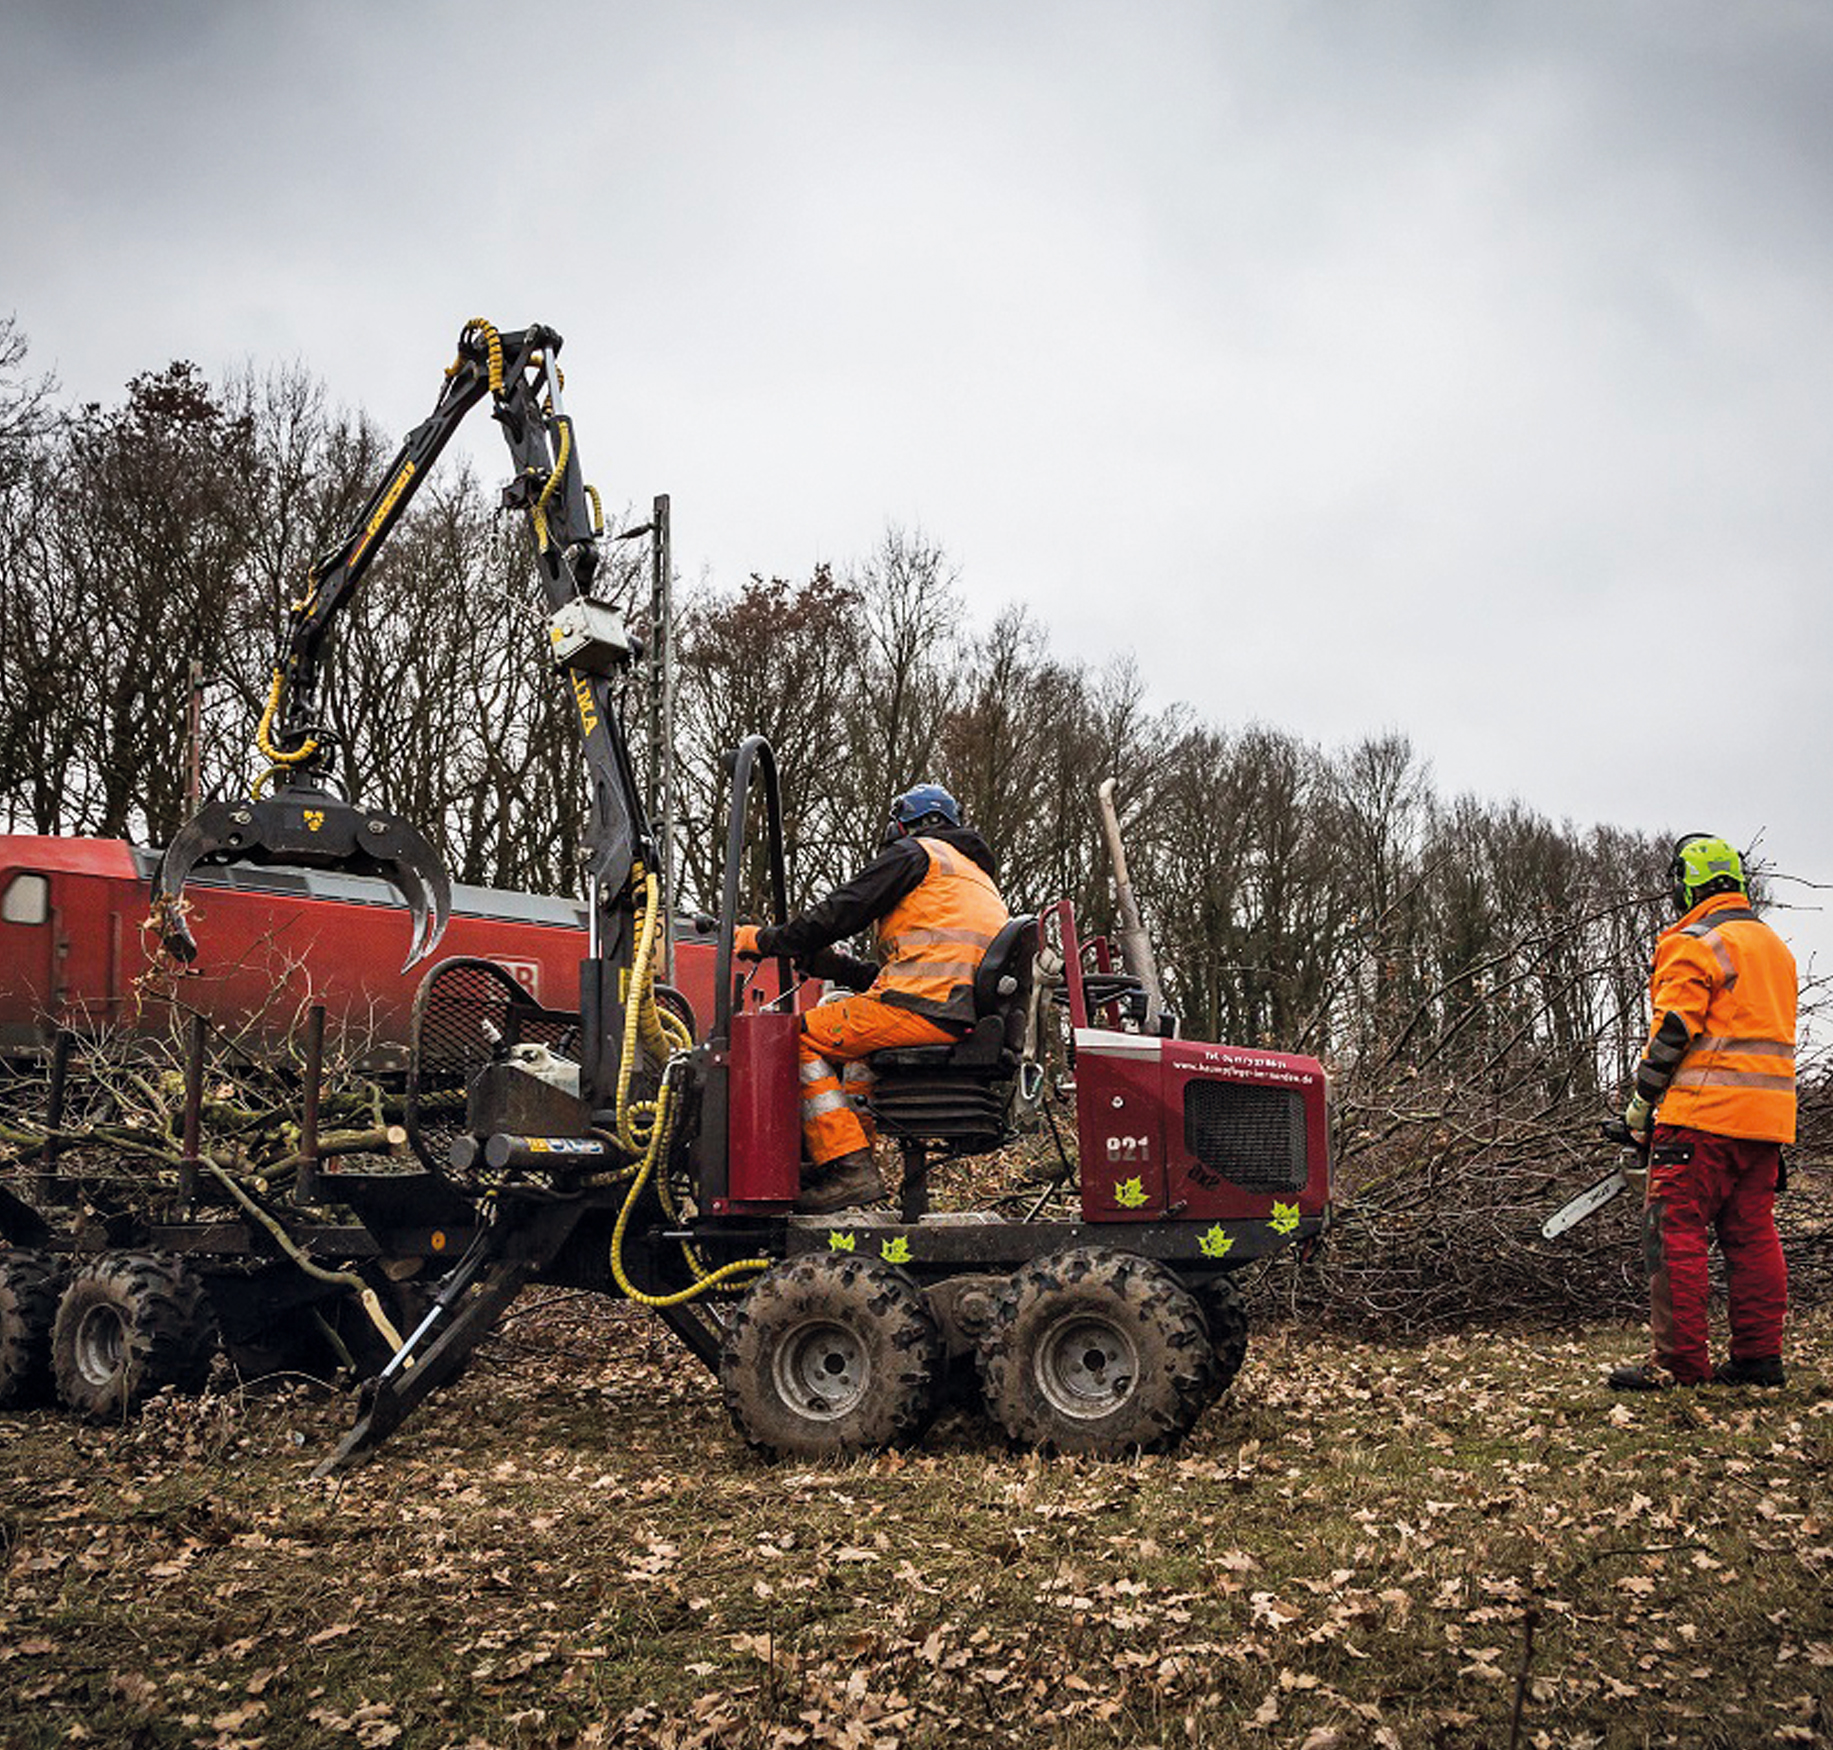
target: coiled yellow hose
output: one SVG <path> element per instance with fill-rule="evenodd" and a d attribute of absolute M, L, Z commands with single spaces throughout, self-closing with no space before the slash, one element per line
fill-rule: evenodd
<path fill-rule="evenodd" d="M 559 439 L 555 465 L 534 505 L 530 509 L 531 520 L 534 526 L 539 550 L 546 551 L 549 545 L 546 507 L 561 482 L 571 452 L 571 421 L 563 414 L 554 421 L 559 433 Z"/>
<path fill-rule="evenodd" d="M 654 1174 L 663 1211 L 673 1219 L 673 1206 L 665 1172 L 657 1173 L 658 1164 L 665 1159 L 674 1116 L 670 1077 L 680 1056 L 692 1047 L 692 1034 L 684 1021 L 655 1001 L 655 973 L 660 960 L 660 884 L 656 875 L 638 868 L 632 875 L 640 884 L 637 945 L 626 1005 L 616 1104 L 618 1145 L 642 1157 L 615 1224 L 610 1251 L 611 1271 L 619 1289 L 634 1302 L 654 1308 L 683 1304 L 738 1274 L 769 1269 L 773 1260 L 762 1258 L 736 1260 L 709 1272 L 690 1243 L 683 1242 L 683 1254 L 696 1280 L 690 1287 L 662 1297 L 635 1288 L 623 1266 L 623 1246 L 629 1223 L 645 1186 Z M 631 1099 L 639 1042 L 664 1061 L 663 1082 L 654 1101 Z"/>
<path fill-rule="evenodd" d="M 281 698 L 284 685 L 284 672 L 277 666 L 273 673 L 269 694 L 256 733 L 256 748 L 270 763 L 270 767 L 283 770 L 303 763 L 317 751 L 320 742 L 315 738 L 308 738 L 301 747 L 290 752 L 281 748 L 272 740 L 271 729 Z M 274 776 L 271 769 L 267 776 Z"/>

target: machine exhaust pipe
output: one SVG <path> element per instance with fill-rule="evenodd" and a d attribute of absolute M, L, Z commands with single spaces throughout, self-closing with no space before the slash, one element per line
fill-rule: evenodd
<path fill-rule="evenodd" d="M 1110 776 L 1099 786 L 1098 799 L 1105 837 L 1113 866 L 1121 921 L 1119 936 L 1125 970 L 1140 980 L 1147 998 L 1146 1031 L 1155 1033 L 1165 1006 L 1156 960 L 1148 933 L 1143 926 L 1130 879 L 1115 800 L 1116 780 Z"/>

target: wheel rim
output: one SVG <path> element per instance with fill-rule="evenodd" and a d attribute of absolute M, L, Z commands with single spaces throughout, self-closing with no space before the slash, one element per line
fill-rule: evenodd
<path fill-rule="evenodd" d="M 788 1331 L 774 1353 L 773 1378 L 780 1398 L 801 1415 L 819 1421 L 839 1420 L 858 1406 L 868 1390 L 871 1369 L 865 1347 L 856 1332 L 835 1320 L 810 1319 Z"/>
<path fill-rule="evenodd" d="M 1035 1378 L 1042 1394 L 1057 1412 L 1078 1420 L 1099 1420 L 1125 1403 L 1135 1391 L 1139 1370 L 1138 1352 L 1129 1333 L 1111 1320 L 1081 1313 L 1063 1320 L 1047 1332 L 1035 1351 Z"/>
<path fill-rule="evenodd" d="M 99 1305 L 89 1309 L 82 1318 L 75 1335 L 74 1356 L 78 1370 L 89 1385 L 106 1386 L 117 1378 L 126 1360 L 127 1348 L 126 1328 L 117 1310 L 111 1306 Z"/>

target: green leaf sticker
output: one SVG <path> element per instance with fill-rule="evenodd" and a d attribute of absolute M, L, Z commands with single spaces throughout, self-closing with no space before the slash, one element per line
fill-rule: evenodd
<path fill-rule="evenodd" d="M 829 1230 L 829 1251 L 855 1252 L 856 1248 L 856 1234 L 849 1230 Z"/>
<path fill-rule="evenodd" d="M 1127 1208 L 1137 1208 L 1143 1206 L 1148 1199 L 1141 1177 L 1136 1176 L 1119 1183 L 1115 1186 L 1115 1200 L 1121 1206 Z"/>
<path fill-rule="evenodd" d="M 888 1263 L 900 1264 L 911 1260 L 911 1252 L 907 1237 L 900 1235 L 884 1241 L 881 1245 L 881 1258 Z"/>
<path fill-rule="evenodd" d="M 1209 1230 L 1198 1236 L 1199 1247 L 1204 1256 L 1215 1258 L 1223 1258 L 1229 1252 L 1234 1243 L 1234 1236 L 1226 1231 L 1219 1222 Z"/>
<path fill-rule="evenodd" d="M 1269 1225 L 1274 1232 L 1282 1235 L 1290 1233 L 1298 1226 L 1300 1218 L 1298 1205 L 1294 1204 L 1282 1204 L 1275 1201 Z"/>

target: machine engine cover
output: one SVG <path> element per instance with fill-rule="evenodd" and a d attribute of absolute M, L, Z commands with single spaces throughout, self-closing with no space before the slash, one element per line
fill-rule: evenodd
<path fill-rule="evenodd" d="M 1278 1210 L 1319 1217 L 1330 1200 L 1325 1074 L 1321 1064 L 1307 1057 L 1092 1028 L 1077 1030 L 1078 1125 L 1081 1137 L 1083 1210 L 1089 1222 L 1275 1218 Z"/>

